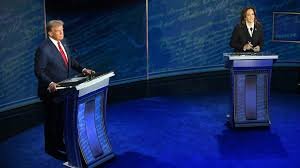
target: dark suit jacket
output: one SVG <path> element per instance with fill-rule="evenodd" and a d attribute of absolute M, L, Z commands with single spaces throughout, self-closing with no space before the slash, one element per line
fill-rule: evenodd
<path fill-rule="evenodd" d="M 79 72 L 82 72 L 82 66 L 74 59 L 70 57 L 70 53 L 68 48 L 62 41 L 62 44 L 64 47 L 68 57 L 68 67 L 65 66 L 64 63 L 63 59 L 60 53 L 56 47 L 53 43 L 48 37 L 37 49 L 35 55 L 35 75 L 37 76 L 38 80 L 38 94 L 41 99 L 45 98 L 47 94 L 47 90 L 48 86 L 51 82 L 56 82 L 56 83 L 66 79 L 70 77 L 71 68 Z"/>
<path fill-rule="evenodd" d="M 263 44 L 263 42 L 264 38 L 262 26 L 257 24 L 254 25 L 254 28 L 252 38 L 249 33 L 246 25 L 242 25 L 238 24 L 239 25 L 236 25 L 232 33 L 231 39 L 230 42 L 230 46 L 235 49 L 233 50 L 236 52 L 246 52 L 244 51 L 243 50 L 243 46 L 248 43 L 248 41 L 252 43 L 253 47 L 259 45 L 262 50 Z M 253 52 L 253 50 L 249 50 L 251 51 L 245 51 L 248 52 Z"/>

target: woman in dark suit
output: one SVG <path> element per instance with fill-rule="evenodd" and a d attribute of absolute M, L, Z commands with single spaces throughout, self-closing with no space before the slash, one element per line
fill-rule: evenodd
<path fill-rule="evenodd" d="M 235 49 L 233 50 L 236 52 L 260 52 L 263 46 L 263 29 L 261 24 L 257 19 L 256 10 L 252 7 L 247 7 L 242 10 L 241 14 L 240 23 L 236 25 L 232 33 L 231 39 L 230 42 L 230 46 Z"/>

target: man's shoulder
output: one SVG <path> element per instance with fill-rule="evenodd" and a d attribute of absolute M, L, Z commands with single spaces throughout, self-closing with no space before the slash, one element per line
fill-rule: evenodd
<path fill-rule="evenodd" d="M 51 53 L 52 48 L 50 43 L 51 41 L 49 39 L 45 39 L 44 41 L 40 43 L 36 50 L 37 55 L 38 53 L 40 54 L 44 54 Z"/>
<path fill-rule="evenodd" d="M 46 48 L 50 46 L 48 37 L 47 39 L 46 39 L 41 43 L 40 44 L 38 47 L 38 48 L 42 49 Z"/>

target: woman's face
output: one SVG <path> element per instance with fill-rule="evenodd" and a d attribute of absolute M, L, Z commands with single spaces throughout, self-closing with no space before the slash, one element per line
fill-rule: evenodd
<path fill-rule="evenodd" d="M 248 23 L 254 23 L 255 17 L 253 9 L 248 9 L 246 12 L 245 21 Z"/>

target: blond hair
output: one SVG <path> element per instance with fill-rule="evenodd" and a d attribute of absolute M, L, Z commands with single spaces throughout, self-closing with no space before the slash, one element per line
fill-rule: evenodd
<path fill-rule="evenodd" d="M 50 32 L 53 27 L 59 26 L 63 26 L 64 24 L 65 23 L 61 20 L 51 20 L 47 23 L 46 27 L 47 33 Z"/>

